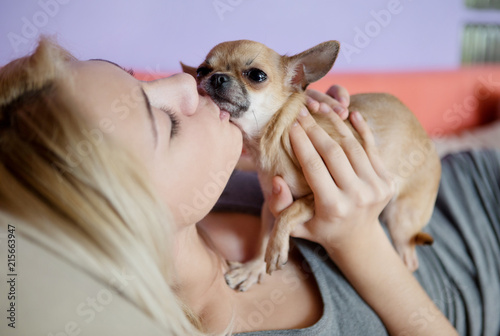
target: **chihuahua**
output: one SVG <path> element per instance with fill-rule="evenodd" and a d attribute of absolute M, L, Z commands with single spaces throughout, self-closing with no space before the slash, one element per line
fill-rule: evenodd
<path fill-rule="evenodd" d="M 318 80 L 328 73 L 336 60 L 340 46 L 337 41 L 327 41 L 294 56 L 283 56 L 260 43 L 247 40 L 220 43 L 211 50 L 202 64 L 196 68 L 182 64 L 183 70 L 197 78 L 199 92 L 210 96 L 220 109 L 229 113 L 231 121 L 242 130 L 245 149 L 256 163 L 260 183 L 265 195 L 270 193 L 272 186 L 271 179 L 277 175 L 282 176 L 294 196 L 294 202 L 276 218 L 271 233 L 269 228 L 262 227 L 260 254 L 247 264 L 229 263 L 229 270 L 226 274 L 226 280 L 230 287 L 244 291 L 260 280 L 266 269 L 269 274 L 283 266 L 288 259 L 289 245 L 289 235 L 297 225 L 308 221 L 314 216 L 314 198 L 292 149 L 289 138 L 289 129 L 306 103 L 305 90 L 309 84 Z M 381 214 L 381 219 L 386 224 L 394 246 L 408 268 L 413 271 L 419 267 L 415 246 L 433 243 L 430 235 L 421 231 L 430 219 L 438 189 L 441 170 L 440 161 L 431 141 L 413 113 L 394 96 L 383 93 L 352 94 L 348 110 L 360 112 L 367 122 L 374 135 L 381 157 L 389 171 L 395 176 L 397 188 L 396 194 Z M 336 141 L 342 140 L 325 114 L 313 113 L 315 120 Z M 347 119 L 346 122 L 358 140 L 362 141 Z"/>

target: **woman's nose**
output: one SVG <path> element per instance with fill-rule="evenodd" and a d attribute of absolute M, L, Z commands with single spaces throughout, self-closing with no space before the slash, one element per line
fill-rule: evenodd
<path fill-rule="evenodd" d="M 159 108 L 164 107 L 168 107 L 175 112 L 181 113 L 187 116 L 194 114 L 198 106 L 199 100 L 196 81 L 192 76 L 184 73 L 179 73 L 179 74 L 149 82 L 144 83 L 143 87 L 152 105 Z"/>

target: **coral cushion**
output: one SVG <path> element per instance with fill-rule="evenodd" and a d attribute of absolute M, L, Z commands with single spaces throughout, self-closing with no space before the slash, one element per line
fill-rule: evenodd
<path fill-rule="evenodd" d="M 408 72 L 364 73 L 338 73 L 334 70 L 318 82 L 314 83 L 309 87 L 325 92 L 332 84 L 340 84 L 347 88 L 351 94 L 366 92 L 385 92 L 393 94 L 403 101 L 415 114 L 429 134 L 435 137 L 457 132 L 487 123 L 499 117 L 500 79 L 500 66 L 465 67 L 461 69 L 446 71 Z M 161 77 L 163 75 L 140 72 L 135 77 L 145 80 L 151 80 Z"/>
<path fill-rule="evenodd" d="M 309 86 L 321 91 L 325 91 L 333 84 L 340 84 L 347 88 L 351 94 L 366 92 L 385 92 L 393 94 L 403 101 L 416 115 L 430 135 L 438 137 L 445 134 L 454 133 L 469 128 L 487 123 L 499 117 L 498 112 L 500 93 L 500 66 L 487 66 L 483 67 L 472 67 L 449 71 L 378 73 L 341 73 L 337 74 L 333 71 L 321 80 Z"/>

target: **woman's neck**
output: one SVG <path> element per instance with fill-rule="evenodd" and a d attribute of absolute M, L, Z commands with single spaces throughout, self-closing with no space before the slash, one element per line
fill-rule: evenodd
<path fill-rule="evenodd" d="M 244 253 L 239 254 L 234 246 L 239 245 L 242 250 L 248 245 L 230 235 L 225 235 L 219 231 L 217 236 L 225 236 L 225 240 L 214 240 L 215 248 L 211 248 L 210 239 L 204 239 L 203 231 L 194 226 L 185 229 L 176 235 L 176 248 L 177 254 L 175 258 L 178 275 L 178 294 L 201 319 L 208 332 L 223 332 L 229 324 L 233 321 L 234 332 L 274 329 L 303 328 L 311 325 L 321 317 L 322 309 L 321 297 L 314 279 L 309 273 L 304 273 L 303 266 L 304 262 L 301 256 L 297 251 L 291 254 L 289 261 L 281 271 L 274 272 L 272 276 L 266 276 L 262 283 L 254 286 L 247 292 L 236 292 L 228 287 L 223 276 L 227 269 L 225 261 L 218 253 L 226 245 L 233 246 L 229 253 L 237 255 L 248 255 Z M 252 318 L 261 313 L 262 305 L 270 305 L 272 311 L 256 324 Z M 232 226 L 226 225 L 222 218 L 218 218 L 221 227 L 233 230 L 243 222 L 229 216 Z M 270 296 L 281 293 L 278 301 L 270 301 Z M 246 239 L 255 242 L 255 235 L 246 234 Z M 256 218 L 256 226 L 261 219 Z"/>
<path fill-rule="evenodd" d="M 192 225 L 177 232 L 175 242 L 175 261 L 177 276 L 177 292 L 181 299 L 192 309 L 195 314 L 203 320 L 203 324 L 212 330 L 223 331 L 226 326 L 230 323 L 235 302 L 234 297 L 234 292 L 225 284 L 224 275 L 227 266 L 225 262 L 214 250 L 210 245 L 209 241 L 204 238 L 204 234 L 200 232 L 196 225 Z M 212 313 L 217 311 L 217 315 Z"/>

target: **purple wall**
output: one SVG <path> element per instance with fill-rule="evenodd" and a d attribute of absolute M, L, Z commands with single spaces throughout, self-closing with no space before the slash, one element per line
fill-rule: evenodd
<path fill-rule="evenodd" d="M 469 21 L 500 22 L 500 11 L 473 11 L 465 9 L 464 0 L 381 0 L 361 1 L 321 0 L 301 1 L 279 0 L 156 0 L 127 2 L 122 0 L 36 0 L 24 1 L 0 0 L 0 65 L 31 50 L 40 33 L 55 34 L 61 44 L 80 58 L 107 58 L 124 66 L 151 71 L 179 71 L 179 60 L 196 66 L 212 46 L 221 41 L 246 38 L 263 42 L 281 53 L 297 53 L 325 40 L 336 39 L 342 42 L 341 54 L 335 66 L 336 71 L 382 71 L 448 69 L 458 67 L 460 63 L 461 34 L 462 26 Z"/>

